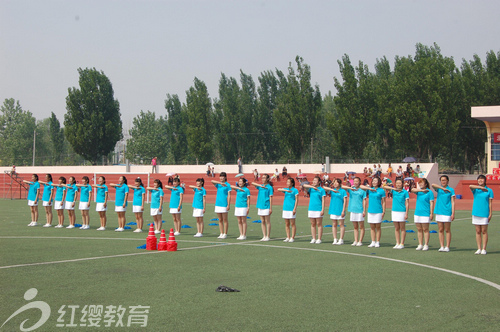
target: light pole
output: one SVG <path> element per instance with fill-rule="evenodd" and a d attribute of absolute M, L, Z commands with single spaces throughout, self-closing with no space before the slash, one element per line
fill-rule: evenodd
<path fill-rule="evenodd" d="M 32 166 L 35 166 L 35 154 L 36 138 L 36 128 L 34 131 L 33 147 L 33 157 Z"/>

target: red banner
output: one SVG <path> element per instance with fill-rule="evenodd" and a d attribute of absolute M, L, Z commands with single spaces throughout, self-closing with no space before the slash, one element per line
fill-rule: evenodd
<path fill-rule="evenodd" d="M 493 142 L 491 143 L 500 143 L 500 133 L 493 133 Z"/>

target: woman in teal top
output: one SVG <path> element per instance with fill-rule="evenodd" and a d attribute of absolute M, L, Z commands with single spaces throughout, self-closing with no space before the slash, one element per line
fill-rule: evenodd
<path fill-rule="evenodd" d="M 90 228 L 89 223 L 90 219 L 89 218 L 89 211 L 90 203 L 92 192 L 92 188 L 89 182 L 89 176 L 82 176 L 82 184 L 76 184 L 80 189 L 80 201 L 79 208 L 81 212 L 82 218 L 82 225 L 80 228 L 81 230 L 85 230 Z"/>
<path fill-rule="evenodd" d="M 155 234 L 161 233 L 162 223 L 163 202 L 164 196 L 163 186 L 161 180 L 155 179 L 153 183 L 153 187 L 145 188 L 151 192 L 151 204 L 150 208 L 151 210 L 150 214 L 153 216 L 154 222 Z"/>
<path fill-rule="evenodd" d="M 45 208 L 46 214 L 46 218 L 47 222 L 46 223 L 43 227 L 51 227 L 52 225 L 53 214 L 52 211 L 52 205 L 54 198 L 54 189 L 53 182 L 51 174 L 46 174 L 45 178 L 46 180 L 45 182 L 41 181 L 39 181 L 39 183 L 44 185 L 44 188 L 42 196 L 43 205 Z"/>
<path fill-rule="evenodd" d="M 30 179 L 33 181 L 29 181 L 23 180 L 23 182 L 29 184 L 28 198 L 28 206 L 30 206 L 31 218 L 32 220 L 28 226 L 36 226 L 38 225 L 37 220 L 38 222 L 38 198 L 40 189 L 40 185 L 38 181 L 38 175 L 36 174 L 32 174 L 32 178 Z"/>
<path fill-rule="evenodd" d="M 325 200 L 326 194 L 324 189 L 320 187 L 321 183 L 321 179 L 319 176 L 315 176 L 312 185 L 305 184 L 303 187 L 308 190 L 309 195 L 310 199 L 308 211 L 308 216 L 310 220 L 311 226 L 311 232 L 312 238 L 310 243 L 320 244 L 323 241 L 321 241 L 323 229 L 322 225 L 323 215 L 324 217 Z"/>
<path fill-rule="evenodd" d="M 174 227 L 174 235 L 176 236 L 180 235 L 181 228 L 182 224 L 181 219 L 182 205 L 184 192 L 184 188 L 180 185 L 180 180 L 178 176 L 173 179 L 173 186 L 163 186 L 167 189 L 171 191 L 170 204 L 169 203 L 170 213 L 173 217 Z"/>
<path fill-rule="evenodd" d="M 381 224 L 385 214 L 386 204 L 386 194 L 385 190 L 380 187 L 382 183 L 380 177 L 376 176 L 372 180 L 372 186 L 368 187 L 360 186 L 363 190 L 369 190 L 368 199 L 368 223 L 370 224 L 371 232 L 370 230 L 372 243 L 367 247 L 380 247 L 381 229 Z"/>
<path fill-rule="evenodd" d="M 258 214 L 261 218 L 261 227 L 263 234 L 263 238 L 259 241 L 269 241 L 270 239 L 271 224 L 270 217 L 272 213 L 272 208 L 273 188 L 270 182 L 270 178 L 269 174 L 263 174 L 261 177 L 262 185 L 254 182 L 252 184 L 258 189 L 258 194 L 256 206 L 258 210 Z"/>
<path fill-rule="evenodd" d="M 351 246 L 362 246 L 362 242 L 365 234 L 364 219 L 366 212 L 366 191 L 360 188 L 361 180 L 358 176 L 353 179 L 353 187 L 343 186 L 341 187 L 346 190 L 349 195 L 348 212 L 350 212 L 350 219 L 353 224 L 354 230 L 354 241 Z"/>
<path fill-rule="evenodd" d="M 437 194 L 436 202 L 434 212 L 435 217 L 438 224 L 438 232 L 440 244 L 440 249 L 437 251 L 444 252 L 450 252 L 451 234 L 451 223 L 454 219 L 455 211 L 455 194 L 454 189 L 448 186 L 449 180 L 448 175 L 442 175 L 440 179 L 441 186 L 432 183 L 432 187 L 436 190 Z M 445 243 L 445 231 L 446 233 L 446 246 Z"/>
<path fill-rule="evenodd" d="M 334 179 L 332 184 L 333 188 L 328 187 L 324 186 L 325 191 L 329 191 L 331 197 L 329 209 L 329 213 L 332 223 L 333 245 L 340 245 L 344 244 L 345 226 L 345 214 L 347 206 L 347 193 L 342 187 L 342 180 L 339 178 Z M 340 237 L 341 238 L 337 239 L 337 225 L 341 226 L 340 227 Z"/>
<path fill-rule="evenodd" d="M 430 236 L 429 232 L 429 228 L 430 220 L 432 220 L 433 216 L 434 195 L 429 189 L 429 183 L 427 179 L 421 178 L 418 183 L 419 188 L 413 188 L 410 192 L 417 194 L 416 208 L 414 214 L 414 221 L 417 228 L 419 245 L 417 246 L 416 250 L 420 250 L 427 251 L 429 248 L 428 244 Z"/>
<path fill-rule="evenodd" d="M 58 218 L 58 225 L 54 227 L 56 228 L 63 228 L 64 220 L 64 207 L 63 205 L 65 200 L 66 192 L 66 188 L 65 186 L 66 182 L 66 178 L 62 176 L 58 179 L 58 184 L 53 184 L 54 187 L 56 187 L 56 192 L 55 197 L 54 208 L 57 212 Z"/>
<path fill-rule="evenodd" d="M 115 212 L 117 212 L 118 218 L 118 228 L 115 229 L 115 231 L 120 232 L 124 231 L 124 229 L 126 222 L 126 211 L 128 204 L 128 200 L 129 188 L 127 182 L 126 176 L 121 176 L 119 179 L 119 183 L 115 184 L 111 183 L 110 186 L 116 188 L 115 199 Z"/>
<path fill-rule="evenodd" d="M 68 212 L 69 222 L 70 220 L 70 225 L 65 228 L 69 229 L 75 228 L 76 217 L 75 212 L 75 203 L 77 199 L 78 188 L 76 185 L 76 181 L 75 177 L 71 176 L 69 179 L 69 184 L 66 185 L 67 191 L 66 197 L 65 208 Z"/>
<path fill-rule="evenodd" d="M 220 172 L 220 181 L 211 180 L 217 190 L 215 206 L 215 213 L 217 214 L 219 221 L 219 226 L 220 232 L 219 239 L 226 239 L 228 230 L 228 213 L 230 208 L 231 194 L 231 189 L 230 185 L 227 181 L 227 176 L 226 172 Z"/>
<path fill-rule="evenodd" d="M 475 225 L 476 231 L 476 241 L 478 249 L 474 254 L 479 254 L 486 255 L 486 248 L 488 240 L 488 225 L 492 216 L 492 201 L 494 197 L 492 189 L 486 186 L 486 177 L 483 175 L 479 175 L 477 179 L 477 185 L 469 185 L 474 197 L 472 212 L 472 224 Z"/>
<path fill-rule="evenodd" d="M 298 203 L 299 195 L 299 191 L 295 187 L 295 180 L 292 178 L 287 178 L 287 188 L 281 188 L 277 190 L 283 192 L 284 192 L 284 196 L 282 217 L 285 221 L 286 237 L 284 241 L 285 242 L 293 243 L 296 235 L 296 212 Z"/>
<path fill-rule="evenodd" d="M 408 218 L 409 204 L 409 195 L 408 191 L 403 189 L 403 179 L 399 176 L 395 181 L 395 188 L 388 186 L 382 187 L 387 190 L 391 190 L 393 195 L 391 216 L 395 229 L 395 234 L 396 244 L 392 249 L 404 249 L 404 245 L 406 234 L 405 224 Z"/>
<path fill-rule="evenodd" d="M 134 232 L 138 233 L 142 232 L 143 222 L 143 216 L 145 197 L 145 190 L 144 186 L 140 177 L 135 179 L 135 185 L 129 187 L 134 190 L 133 201 L 133 211 L 135 215 L 137 227 Z"/>
<path fill-rule="evenodd" d="M 206 191 L 204 187 L 204 179 L 199 177 L 196 181 L 196 186 L 188 186 L 194 190 L 193 204 L 192 202 L 193 211 L 193 215 L 196 219 L 197 225 L 197 232 L 193 237 L 202 237 L 204 229 L 204 223 L 203 219 L 206 208 Z"/>
<path fill-rule="evenodd" d="M 97 188 L 96 199 L 96 211 L 98 212 L 100 219 L 100 227 L 96 229 L 99 231 L 103 231 L 106 229 L 107 219 L 106 213 L 107 209 L 108 193 L 108 188 L 106 184 L 105 185 L 106 181 L 104 176 L 100 176 L 98 179 L 98 184 L 91 186 Z"/>
<path fill-rule="evenodd" d="M 235 210 L 235 215 L 237 218 L 240 235 L 236 240 L 246 240 L 247 224 L 247 217 L 249 212 L 250 202 L 250 191 L 247 187 L 247 180 L 241 176 L 238 181 L 238 186 L 232 186 L 230 187 L 236 191 Z"/>

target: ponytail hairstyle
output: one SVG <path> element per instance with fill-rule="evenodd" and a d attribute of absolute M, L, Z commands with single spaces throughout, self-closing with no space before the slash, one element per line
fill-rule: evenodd
<path fill-rule="evenodd" d="M 154 183 L 157 183 L 158 187 L 159 188 L 163 189 L 163 186 L 161 180 L 157 179 L 156 180 L 155 178 Z"/>
<path fill-rule="evenodd" d="M 50 174 L 46 174 L 46 178 L 47 177 L 49 182 L 53 182 L 52 175 Z"/>
<path fill-rule="evenodd" d="M 427 179 L 426 178 L 422 178 L 418 181 L 419 185 L 420 183 L 424 183 L 426 187 L 425 189 L 429 189 L 429 183 Z"/>
<path fill-rule="evenodd" d="M 269 174 L 265 173 L 267 174 L 262 174 L 263 178 L 265 175 L 266 179 L 266 184 L 269 184 L 272 188 L 273 186 L 272 182 L 270 182 L 270 178 Z"/>
<path fill-rule="evenodd" d="M 203 178 L 199 178 L 195 181 L 198 182 L 200 182 L 202 188 L 203 186 L 204 188 L 204 179 Z"/>
<path fill-rule="evenodd" d="M 82 179 L 86 182 L 84 183 L 89 184 L 89 180 L 88 176 L 83 176 Z"/>
<path fill-rule="evenodd" d="M 295 180 L 291 177 L 290 177 L 286 179 L 288 180 L 286 181 L 290 181 L 290 182 L 293 188 L 294 186 L 295 188 Z"/>
<path fill-rule="evenodd" d="M 315 175 L 317 176 L 314 176 L 313 180 L 316 179 L 318 179 L 318 183 L 320 187 L 321 185 L 321 179 L 319 175 Z"/>
<path fill-rule="evenodd" d="M 74 176 L 70 176 L 69 179 L 69 184 L 72 185 L 76 183 L 76 180 Z"/>
<path fill-rule="evenodd" d="M 106 182 L 105 177 L 103 176 L 98 177 L 101 178 L 102 178 L 103 182 L 104 185 Z"/>
<path fill-rule="evenodd" d="M 127 178 L 125 176 L 121 176 L 123 179 L 124 184 L 127 184 Z"/>
<path fill-rule="evenodd" d="M 142 179 L 139 177 L 138 176 L 135 180 L 135 182 L 136 182 L 138 183 L 140 187 L 144 187 L 143 182 L 142 184 Z"/>
<path fill-rule="evenodd" d="M 61 180 L 62 184 L 66 184 L 66 178 L 62 176 L 58 179 Z"/>
<path fill-rule="evenodd" d="M 35 179 L 35 181 L 38 181 L 39 179 L 38 175 L 36 174 L 32 174 Z"/>
<path fill-rule="evenodd" d="M 374 176 L 376 177 L 373 177 L 372 182 L 372 186 L 373 186 L 373 182 L 376 178 L 378 180 L 377 183 L 377 188 L 380 188 L 382 183 L 380 178 L 379 176 Z"/>

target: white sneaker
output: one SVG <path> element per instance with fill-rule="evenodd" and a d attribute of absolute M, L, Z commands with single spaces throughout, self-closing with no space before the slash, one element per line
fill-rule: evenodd
<path fill-rule="evenodd" d="M 357 242 L 356 241 L 351 244 L 353 246 L 357 246 Z"/>
<path fill-rule="evenodd" d="M 403 244 L 400 244 L 398 248 L 396 249 L 404 249 L 405 248 Z"/>
<path fill-rule="evenodd" d="M 288 242 L 291 243 L 295 242 L 294 241 L 294 238 L 290 238 Z"/>
<path fill-rule="evenodd" d="M 478 255 L 481 254 L 481 249 L 478 249 L 474 254 Z"/>
<path fill-rule="evenodd" d="M 399 249 L 399 244 L 397 244 L 392 248 L 395 249 Z"/>
<path fill-rule="evenodd" d="M 339 245 L 343 245 L 344 243 L 343 239 L 339 239 L 336 244 Z"/>
<path fill-rule="evenodd" d="M 65 226 L 61 225 L 58 225 L 53 228 L 62 228 Z"/>
<path fill-rule="evenodd" d="M 443 252 L 449 252 L 450 251 L 449 247 L 445 247 L 443 250 Z"/>
<path fill-rule="evenodd" d="M 85 230 L 88 229 L 86 225 L 82 225 L 79 229 L 81 230 Z"/>
<path fill-rule="evenodd" d="M 222 239 L 223 238 L 223 234 L 221 233 L 218 237 L 218 239 Z"/>
<path fill-rule="evenodd" d="M 317 244 L 321 244 L 322 242 L 322 240 L 321 239 L 317 239 L 315 243 Z"/>
<path fill-rule="evenodd" d="M 227 234 L 222 234 L 221 240 L 222 239 L 226 239 L 227 238 Z"/>
<path fill-rule="evenodd" d="M 360 247 L 361 246 L 364 244 L 361 242 L 357 242 L 356 246 Z"/>
<path fill-rule="evenodd" d="M 143 232 L 143 230 L 141 229 L 137 229 L 132 232 L 139 233 Z"/>
<path fill-rule="evenodd" d="M 76 227 L 74 225 L 70 225 L 65 228 L 70 229 L 72 229 Z"/>
<path fill-rule="evenodd" d="M 482 250 L 481 251 L 481 255 L 486 255 L 487 253 L 488 252 L 484 249 Z"/>
<path fill-rule="evenodd" d="M 174 236 L 177 236 L 181 234 L 180 232 L 174 232 Z"/>
<path fill-rule="evenodd" d="M 373 240 L 370 245 L 368 245 L 369 248 L 374 247 L 375 247 L 375 243 Z"/>
<path fill-rule="evenodd" d="M 42 226 L 47 228 L 48 227 L 52 227 L 52 225 L 50 224 L 46 224 Z"/>
<path fill-rule="evenodd" d="M 200 232 L 197 233 L 193 236 L 195 237 L 199 238 L 197 237 L 202 237 L 202 233 L 198 233 Z"/>
<path fill-rule="evenodd" d="M 286 238 L 282 241 L 285 242 L 289 242 L 290 239 L 288 238 Z"/>
<path fill-rule="evenodd" d="M 107 228 L 100 226 L 102 227 L 100 227 L 95 230 L 99 231 L 103 231 Z"/>
<path fill-rule="evenodd" d="M 270 237 L 265 237 L 260 241 L 266 242 L 270 241 Z"/>
<path fill-rule="evenodd" d="M 161 231 L 159 230 L 155 230 L 154 233 L 157 234 L 161 234 Z"/>
<path fill-rule="evenodd" d="M 444 251 L 444 247 L 439 247 L 441 248 L 437 251 L 439 252 L 443 252 Z"/>
<path fill-rule="evenodd" d="M 422 249 L 423 251 L 427 251 L 429 248 L 429 246 L 428 245 L 424 245 Z"/>
<path fill-rule="evenodd" d="M 30 227 L 34 226 L 34 222 L 33 221 L 31 222 L 26 226 Z"/>
<path fill-rule="evenodd" d="M 123 232 L 124 230 L 124 228 L 118 227 L 120 228 L 116 228 L 115 231 L 116 232 Z"/>
<path fill-rule="evenodd" d="M 315 244 L 316 243 L 316 239 L 313 238 L 310 242 L 310 244 Z"/>
<path fill-rule="evenodd" d="M 416 249 L 417 250 L 419 251 L 423 249 L 423 246 L 419 244 Z"/>
<path fill-rule="evenodd" d="M 335 238 L 332 243 L 332 245 L 336 245 L 338 241 L 336 238 Z"/>
<path fill-rule="evenodd" d="M 242 235 L 241 238 L 241 240 L 246 240 L 246 236 L 244 235 Z"/>
<path fill-rule="evenodd" d="M 375 243 L 374 247 L 379 248 L 380 247 L 380 243 L 379 242 L 375 242 Z"/>

